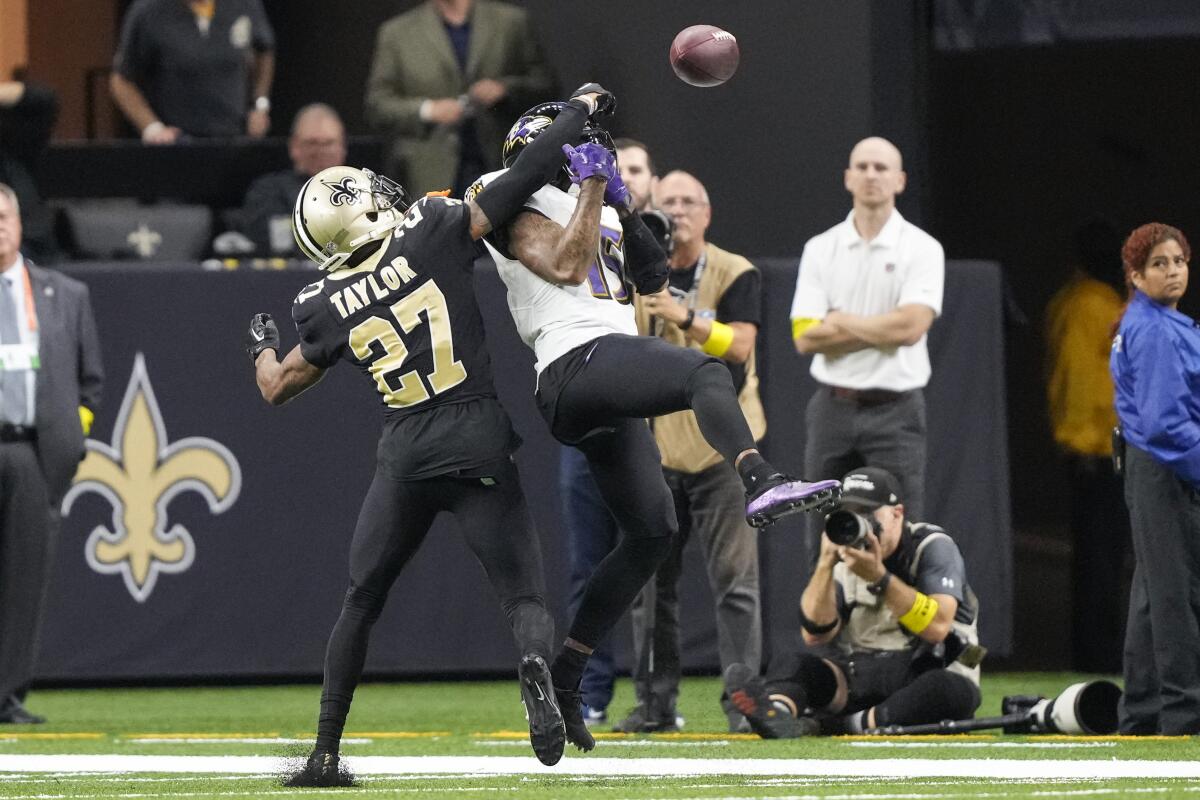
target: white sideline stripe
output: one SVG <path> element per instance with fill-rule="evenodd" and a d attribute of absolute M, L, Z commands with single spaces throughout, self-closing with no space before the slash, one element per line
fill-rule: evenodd
<path fill-rule="evenodd" d="M 860 776 L 895 778 L 933 777 L 1062 779 L 1079 778 L 1098 780 L 1125 778 L 1200 778 L 1200 761 L 1098 760 L 1051 761 L 998 759 L 864 759 L 842 760 L 820 759 L 723 759 L 570 757 L 553 767 L 543 767 L 532 757 L 470 756 L 426 756 L 418 757 L 367 756 L 346 759 L 351 769 L 361 775 L 448 774 L 467 775 L 541 775 L 550 774 L 612 776 L 789 775 Z M 282 772 L 288 760 L 269 756 L 73 755 L 0 754 L 0 772 L 44 772 L 85 771 L 107 773 L 261 774 Z"/>

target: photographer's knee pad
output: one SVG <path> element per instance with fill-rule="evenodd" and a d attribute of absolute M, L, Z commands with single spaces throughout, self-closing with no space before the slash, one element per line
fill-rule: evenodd
<path fill-rule="evenodd" d="M 774 660 L 768 672 L 768 692 L 772 694 L 782 694 L 792 699 L 801 712 L 806 707 L 822 710 L 831 703 L 837 691 L 837 678 L 829 664 L 819 657 L 806 653 L 789 653 Z"/>

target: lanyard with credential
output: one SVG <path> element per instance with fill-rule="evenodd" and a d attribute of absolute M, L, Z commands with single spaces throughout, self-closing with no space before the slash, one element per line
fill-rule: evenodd
<path fill-rule="evenodd" d="M 33 297 L 33 293 L 28 269 L 24 269 L 24 301 L 26 313 L 26 318 L 28 330 L 32 333 L 38 332 L 38 323 L 36 310 Z"/>
<path fill-rule="evenodd" d="M 670 294 L 684 302 L 690 310 L 694 310 L 697 301 L 701 280 L 707 263 L 707 250 L 702 250 L 694 268 L 692 284 L 689 290 L 685 293 L 673 288 L 669 288 Z M 660 336 L 667 330 L 656 317 L 651 319 L 651 335 Z"/>
<path fill-rule="evenodd" d="M 690 310 L 694 310 L 700 289 L 701 281 L 706 266 L 707 258 L 707 250 L 702 250 L 694 269 L 692 285 L 686 295 L 686 305 Z"/>

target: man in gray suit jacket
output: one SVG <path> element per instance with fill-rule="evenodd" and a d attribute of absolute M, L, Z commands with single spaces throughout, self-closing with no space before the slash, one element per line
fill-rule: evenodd
<path fill-rule="evenodd" d="M 60 274 L 36 267 L 20 255 L 22 230 L 18 200 L 10 187 L 0 183 L 0 724 L 25 724 L 45 721 L 23 708 L 24 697 L 33 674 L 43 600 L 49 580 L 59 522 L 59 504 L 84 454 L 84 437 L 99 401 L 103 378 L 98 339 L 86 285 Z"/>
<path fill-rule="evenodd" d="M 421 5 L 384 23 L 379 30 L 367 88 L 366 115 L 369 124 L 391 139 L 386 169 L 416 195 L 450 188 L 457 197 L 481 174 L 499 169 L 501 143 L 512 121 L 529 106 L 557 92 L 556 81 L 533 34 L 524 9 L 491 0 L 425 0 Z"/>

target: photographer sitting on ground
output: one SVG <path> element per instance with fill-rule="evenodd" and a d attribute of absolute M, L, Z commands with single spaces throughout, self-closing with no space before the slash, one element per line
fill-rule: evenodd
<path fill-rule="evenodd" d="M 725 674 L 726 687 L 734 703 L 762 738 L 791 738 L 804 735 L 861 733 L 871 728 L 970 718 L 980 703 L 978 664 L 983 655 L 977 639 L 977 599 L 967 584 L 962 555 L 951 537 L 936 525 L 906 522 L 896 479 L 884 469 L 866 467 L 844 477 L 840 508 L 828 517 L 817 566 L 800 600 L 800 621 L 808 651 L 776 658 L 765 681 L 743 664 L 730 665 Z"/>

